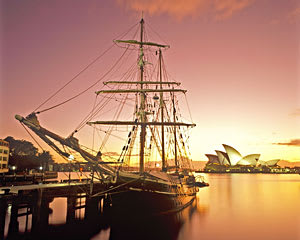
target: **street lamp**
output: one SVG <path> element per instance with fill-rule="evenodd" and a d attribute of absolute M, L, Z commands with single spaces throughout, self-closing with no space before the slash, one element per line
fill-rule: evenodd
<path fill-rule="evenodd" d="M 13 172 L 14 176 L 16 174 L 15 170 L 16 172 L 16 166 L 12 166 L 11 170 L 12 168 Z"/>
<path fill-rule="evenodd" d="M 74 160 L 74 156 L 73 155 L 69 155 L 68 159 L 70 162 Z"/>
<path fill-rule="evenodd" d="M 71 172 L 70 174 L 71 168 L 71 163 L 74 159 L 74 156 L 70 154 L 68 158 L 69 162 L 69 184 L 71 180 Z"/>

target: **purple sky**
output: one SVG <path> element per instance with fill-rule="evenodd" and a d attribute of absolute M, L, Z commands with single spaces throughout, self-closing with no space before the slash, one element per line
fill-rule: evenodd
<path fill-rule="evenodd" d="M 215 1 L 201 0 L 172 1 L 150 0 L 146 1 L 128 0 L 103 1 L 55 0 L 34 1 L 2 0 L 0 5 L 1 13 L 1 59 L 0 92 L 1 100 L 0 137 L 13 136 L 18 139 L 32 140 L 21 126 L 14 118 L 15 114 L 27 115 L 33 111 L 47 98 L 67 82 L 84 67 L 112 44 L 112 40 L 138 22 L 143 9 L 146 22 L 172 47 L 166 52 L 165 59 L 169 71 L 176 80 L 181 81 L 188 94 L 189 103 L 194 121 L 197 125 L 191 136 L 191 152 L 194 160 L 206 160 L 204 154 L 213 153 L 215 149 L 222 150 L 222 143 L 231 145 L 240 151 L 242 155 L 260 153 L 263 160 L 279 158 L 293 161 L 300 160 L 300 61 L 299 36 L 300 2 L 296 0 L 219 0 Z M 62 107 L 39 115 L 42 125 L 54 130 L 62 136 L 68 136 L 88 112 L 93 100 L 96 87 L 79 99 L 67 105 L 67 110 Z M 95 81 L 118 56 L 114 52 L 107 62 L 101 62 L 47 104 L 45 108 L 58 103 L 73 95 Z"/>

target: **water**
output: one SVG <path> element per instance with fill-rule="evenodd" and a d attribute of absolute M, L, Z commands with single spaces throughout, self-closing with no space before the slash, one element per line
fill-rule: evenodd
<path fill-rule="evenodd" d="M 53 211 L 49 218 L 49 224 L 61 224 L 51 230 L 51 235 L 46 239 L 62 238 L 104 240 L 111 239 L 153 239 L 176 240 L 227 240 L 244 239 L 267 240 L 300 240 L 300 175 L 251 174 L 203 174 L 211 186 L 201 189 L 194 204 L 178 214 L 151 217 L 147 216 L 141 219 L 133 219 L 129 216 L 123 219 L 116 216 L 108 216 L 88 222 L 83 220 L 70 225 L 65 225 L 66 213 L 66 198 L 56 198 L 50 205 Z M 76 211 L 76 219 L 83 219 L 84 209 Z M 20 230 L 24 231 L 24 229 L 20 220 Z M 45 239 L 45 236 L 39 236 L 35 239 Z"/>
<path fill-rule="evenodd" d="M 187 239 L 191 240 L 196 239 L 209 240 L 228 239 L 232 240 L 239 239 L 249 240 L 256 239 L 280 240 L 284 239 L 291 240 L 300 240 L 300 175 L 250 174 L 207 174 L 206 177 L 210 184 L 210 188 L 201 189 L 198 198 L 198 209 L 183 226 L 179 233 L 178 240 Z"/>

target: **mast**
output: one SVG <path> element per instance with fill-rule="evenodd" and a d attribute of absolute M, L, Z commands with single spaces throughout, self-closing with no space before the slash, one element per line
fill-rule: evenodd
<path fill-rule="evenodd" d="M 165 171 L 166 167 L 165 158 L 165 144 L 164 127 L 164 107 L 163 96 L 163 92 L 160 92 L 160 101 L 161 119 L 161 123 L 162 123 L 161 127 L 162 145 L 162 171 Z M 160 89 L 162 89 L 162 55 L 160 47 L 159 50 L 159 61 L 160 85 Z"/>
<path fill-rule="evenodd" d="M 177 151 L 177 140 L 176 131 L 177 129 L 175 124 L 174 127 L 174 148 L 175 162 L 176 172 L 178 172 L 178 166 Z M 175 105 L 174 92 L 172 95 L 173 112 L 173 122 L 176 123 L 176 110 Z"/>
<path fill-rule="evenodd" d="M 140 107 L 139 111 L 141 123 L 140 142 L 140 150 L 139 167 L 139 171 L 141 175 L 144 171 L 144 152 L 145 142 L 146 130 L 146 126 L 144 123 L 146 122 L 145 105 L 145 93 L 141 91 L 140 96 Z M 144 19 L 142 18 L 140 22 L 140 50 L 139 63 L 138 63 L 140 67 L 140 81 L 143 82 L 144 66 L 144 62 L 143 55 L 144 57 L 143 48 L 143 37 Z M 143 83 L 140 83 L 140 88 L 142 91 L 143 87 Z"/>
<path fill-rule="evenodd" d="M 166 171 L 166 162 L 165 155 L 166 157 L 164 126 L 174 126 L 175 150 L 175 160 L 176 168 L 178 168 L 177 151 L 176 126 L 181 126 L 192 127 L 196 124 L 192 124 L 180 122 L 176 122 L 176 115 L 174 95 L 175 92 L 180 92 L 185 93 L 187 90 L 170 88 L 163 88 L 164 85 L 180 85 L 180 83 L 171 81 L 165 82 L 162 79 L 162 53 L 161 48 L 167 49 L 171 46 L 157 43 L 144 41 L 144 21 L 143 17 L 140 21 L 140 37 L 139 41 L 135 40 L 114 40 L 115 43 L 122 43 L 139 46 L 139 53 L 138 62 L 140 77 L 139 81 L 110 81 L 104 82 L 105 85 L 110 84 L 135 84 L 139 87 L 135 89 L 115 89 L 96 91 L 96 94 L 109 93 L 134 93 L 139 94 L 138 104 L 139 104 L 136 114 L 138 121 L 103 121 L 89 122 L 86 124 L 102 124 L 125 125 L 135 125 L 141 127 L 140 134 L 139 159 L 139 171 L 142 175 L 144 171 L 144 159 L 146 135 L 146 128 L 148 125 L 161 126 L 162 145 L 161 145 L 162 171 Z M 159 51 L 159 79 L 150 81 L 144 80 L 144 68 L 145 64 L 144 57 L 144 46 L 154 47 L 158 47 Z M 154 121 L 148 122 L 146 107 L 146 93 L 160 93 L 160 103 L 159 105 L 161 122 Z M 174 122 L 164 121 L 165 116 L 163 94 L 165 92 L 171 93 L 173 105 L 173 114 Z M 160 86 L 159 89 L 155 88 L 147 88 L 148 85 L 153 85 Z"/>

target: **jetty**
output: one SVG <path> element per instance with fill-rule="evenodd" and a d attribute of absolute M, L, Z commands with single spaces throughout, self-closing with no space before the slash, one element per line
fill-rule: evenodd
<path fill-rule="evenodd" d="M 91 179 L 86 179 L 82 180 L 76 179 L 76 180 L 56 182 L 57 183 L 36 184 L 4 187 L 0 187 L 0 239 L 9 238 L 14 238 L 15 235 L 19 233 L 19 221 L 21 217 L 25 217 L 25 231 L 30 233 L 39 232 L 39 233 L 49 225 L 49 214 L 51 214 L 52 210 L 49 206 L 54 199 L 59 197 L 66 198 L 67 202 L 66 215 L 66 223 L 71 223 L 77 221 L 75 212 L 80 209 L 84 209 L 84 219 L 99 217 L 104 211 L 107 208 L 111 205 L 111 201 L 109 195 L 105 194 L 106 190 L 110 187 L 109 182 L 101 181 L 94 181 Z M 10 210 L 10 214 L 9 219 L 5 216 L 9 206 Z M 97 196 L 92 195 L 97 192 Z M 6 228 L 8 231 L 4 232 Z M 102 192 L 103 194 L 98 194 Z"/>
<path fill-rule="evenodd" d="M 43 173 L 37 173 L 29 174 L 25 173 L 21 174 L 4 174 L 0 175 L 0 187 L 14 185 L 24 185 L 31 184 L 46 183 L 55 182 L 58 176 L 58 172 L 45 172 Z"/>

